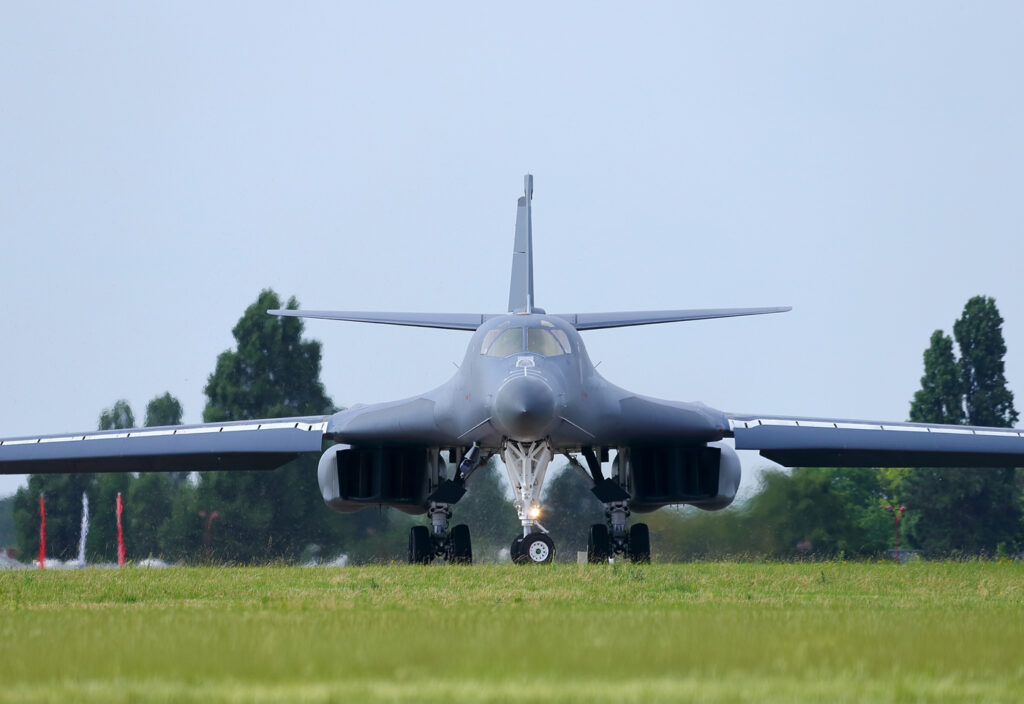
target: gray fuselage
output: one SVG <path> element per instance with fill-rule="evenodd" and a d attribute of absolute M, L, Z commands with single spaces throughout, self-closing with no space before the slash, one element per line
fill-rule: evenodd
<path fill-rule="evenodd" d="M 446 384 L 418 397 L 392 403 L 355 407 L 334 416 L 327 432 L 340 442 L 362 445 L 373 438 L 388 437 L 393 442 L 428 440 L 439 446 L 466 446 L 476 443 L 484 448 L 498 449 L 504 441 L 532 442 L 546 439 L 558 451 L 571 451 L 591 445 L 611 446 L 669 441 L 703 443 L 721 440 L 729 424 L 722 413 L 699 403 L 671 402 L 641 396 L 611 384 L 595 371 L 578 330 L 560 316 L 534 313 L 500 315 L 488 319 L 474 332 L 458 371 Z"/>

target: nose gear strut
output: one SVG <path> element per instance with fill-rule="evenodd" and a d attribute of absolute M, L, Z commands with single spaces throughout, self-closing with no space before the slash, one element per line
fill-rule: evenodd
<path fill-rule="evenodd" d="M 528 443 L 508 440 L 502 447 L 501 456 L 507 471 L 514 495 L 514 505 L 524 532 L 513 541 L 510 551 L 513 561 L 519 563 L 547 564 L 553 560 L 555 553 L 554 543 L 537 519 L 539 515 L 539 500 L 547 469 L 553 455 L 550 443 L 546 440 Z"/>

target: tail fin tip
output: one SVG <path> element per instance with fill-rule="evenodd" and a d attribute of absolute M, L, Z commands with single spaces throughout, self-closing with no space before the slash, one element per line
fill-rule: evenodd
<path fill-rule="evenodd" d="M 525 174 L 524 179 L 524 195 L 518 199 L 512 267 L 509 294 L 508 311 L 516 313 L 534 313 L 532 233 L 532 221 L 531 204 L 533 193 L 533 174 Z"/>

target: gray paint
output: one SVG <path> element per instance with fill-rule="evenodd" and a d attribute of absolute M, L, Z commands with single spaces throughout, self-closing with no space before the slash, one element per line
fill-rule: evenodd
<path fill-rule="evenodd" d="M 567 320 L 578 330 L 590 330 L 674 322 L 679 322 L 789 312 L 791 307 L 737 308 L 647 311 L 600 313 L 565 314 L 558 316 Z"/>
<path fill-rule="evenodd" d="M 280 309 L 267 310 L 272 315 L 382 324 L 458 330 L 474 331 L 487 319 L 492 316 L 477 314 L 421 313 L 387 312 L 341 311 L 319 311 Z"/>
<path fill-rule="evenodd" d="M 524 195 L 518 199 L 511 275 L 508 308 L 508 312 L 523 312 L 530 313 L 534 311 L 533 263 L 532 246 L 532 214 L 533 176 L 528 174 L 524 178 Z"/>
<path fill-rule="evenodd" d="M 179 471 L 273 469 L 304 453 L 321 451 L 326 417 L 294 418 L 105 431 L 0 440 L 0 473 L 160 471 L 172 472 Z"/>
<path fill-rule="evenodd" d="M 1024 433 L 990 428 L 968 429 L 898 423 L 860 424 L 828 419 L 785 419 L 751 415 L 727 414 L 700 403 L 661 400 L 632 393 L 604 379 L 593 366 L 578 330 L 788 311 L 786 307 L 548 315 L 533 306 L 530 207 L 533 179 L 526 177 L 526 194 L 520 201 L 509 306 L 519 312 L 496 315 L 298 311 L 270 311 L 275 314 L 378 323 L 473 330 L 462 365 L 448 382 L 419 396 L 384 404 L 358 405 L 327 418 L 287 419 L 296 427 L 280 427 L 275 420 L 233 424 L 184 426 L 159 435 L 138 431 L 84 434 L 96 439 L 41 438 L 0 441 L 0 473 L 59 471 L 176 471 L 184 469 L 237 469 L 280 464 L 301 452 L 320 452 L 324 440 L 351 445 L 410 445 L 465 448 L 475 443 L 487 451 L 498 452 L 506 441 L 548 441 L 554 452 L 577 452 L 586 447 L 623 447 L 633 445 L 702 445 L 735 436 L 737 448 L 758 450 L 765 456 L 785 464 L 925 466 L 942 464 L 991 466 L 1024 465 Z M 482 354 L 484 343 L 500 331 L 525 329 L 559 334 L 568 346 L 568 353 L 548 356 L 522 349 L 501 357 Z"/>
<path fill-rule="evenodd" d="M 730 418 L 737 449 L 757 449 L 763 456 L 787 466 L 850 466 L 955 467 L 959 466 L 992 467 L 1019 466 L 1024 460 L 1024 433 L 1016 429 L 823 419 L 735 416 Z"/>

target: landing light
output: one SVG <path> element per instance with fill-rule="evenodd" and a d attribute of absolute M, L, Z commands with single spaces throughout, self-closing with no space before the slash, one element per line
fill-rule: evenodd
<path fill-rule="evenodd" d="M 541 511 L 540 506 L 533 506 L 529 511 L 529 515 L 530 519 L 535 520 L 540 517 Z"/>

